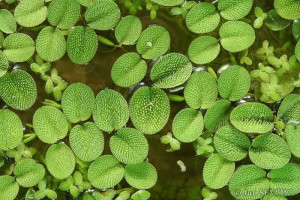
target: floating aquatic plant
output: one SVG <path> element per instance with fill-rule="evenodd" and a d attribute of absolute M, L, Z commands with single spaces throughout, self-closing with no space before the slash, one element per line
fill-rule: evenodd
<path fill-rule="evenodd" d="M 49 199 L 110 200 L 184 199 L 189 200 L 201 198 L 208 200 L 218 199 L 265 200 L 285 200 L 291 197 L 297 199 L 300 193 L 300 169 L 299 165 L 300 149 L 300 100 L 299 96 L 300 80 L 300 0 L 284 0 L 264 1 L 244 0 L 194 1 L 170 0 L 0 0 L 0 200 L 24 199 L 29 200 Z M 183 183 L 184 190 L 174 194 L 182 183 L 181 177 L 186 177 L 188 181 Z M 176 184 L 164 174 L 168 169 L 176 179 Z M 190 161 L 197 160 L 197 171 L 193 172 Z M 191 149 L 196 158 L 187 157 Z M 230 191 L 231 197 L 224 193 L 222 188 Z M 163 145 L 168 145 L 166 152 L 162 153 Z M 191 184 L 189 178 L 192 173 L 193 177 Z M 203 168 L 203 173 L 197 173 Z"/>

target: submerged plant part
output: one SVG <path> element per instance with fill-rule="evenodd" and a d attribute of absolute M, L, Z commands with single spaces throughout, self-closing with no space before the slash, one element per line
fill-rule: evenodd
<path fill-rule="evenodd" d="M 156 0 L 0 0 L 0 200 L 76 199 L 81 200 L 194 200 L 199 199 L 212 200 L 216 199 L 233 200 L 298 200 L 300 196 L 300 32 L 300 0 L 228 0 L 208 1 Z"/>

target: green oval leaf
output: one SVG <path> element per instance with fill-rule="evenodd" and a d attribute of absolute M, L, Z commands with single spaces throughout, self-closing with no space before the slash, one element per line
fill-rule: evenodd
<path fill-rule="evenodd" d="M 292 20 L 294 19 L 298 19 L 300 18 L 300 14 L 299 9 L 300 11 L 300 5 L 299 0 L 274 0 L 274 6 L 278 14 L 282 17 L 286 19 Z"/>
<path fill-rule="evenodd" d="M 0 9 L 0 31 L 1 31 L 8 34 L 13 33 L 15 32 L 17 27 L 15 18 L 14 17 L 8 10 L 4 9 Z"/>
<path fill-rule="evenodd" d="M 259 103 L 245 103 L 240 105 L 233 109 L 230 116 L 230 120 L 234 127 L 239 130 L 243 132 L 249 133 L 260 134 L 269 132 L 273 129 L 274 125 L 273 120 L 273 114 L 269 107 L 263 104 Z"/>
<path fill-rule="evenodd" d="M 85 27 L 79 26 L 75 28 L 74 28 L 69 35 L 67 41 L 67 51 L 68 55 L 73 62 L 77 64 L 84 64 L 90 61 L 94 56 L 95 55 L 98 48 L 98 41 L 97 36 L 94 30 L 88 27 Z"/>
<path fill-rule="evenodd" d="M 115 32 L 115 36 L 119 43 L 122 44 L 127 45 L 131 45 L 136 42 L 140 35 L 142 30 L 142 24 L 140 20 L 140 19 L 135 16 L 131 15 L 128 15 L 122 19 L 116 27 Z"/>
<path fill-rule="evenodd" d="M 216 10 L 215 6 L 211 3 L 206 2 L 202 2 L 192 7 L 192 8 L 188 13 L 186 17 L 186 23 L 187 27 L 190 31 L 198 34 L 203 33 L 207 33 L 212 31 L 216 29 L 220 22 L 220 16 L 216 11 Z"/>
<path fill-rule="evenodd" d="M 3 52 L 1 50 L 0 53 L 0 77 L 1 77 L 6 74 L 9 68 L 9 62 L 7 58 Z"/>
<path fill-rule="evenodd" d="M 19 191 L 19 186 L 15 180 L 14 177 L 6 175 L 2 175 L 4 176 L 0 176 L 0 199 L 7 200 L 14 200 L 16 198 Z"/>
<path fill-rule="evenodd" d="M 157 88 L 142 87 L 136 91 L 133 95 L 130 101 L 129 108 L 130 112 L 130 116 L 133 124 L 136 128 L 145 134 L 154 134 L 160 131 L 166 124 L 169 118 L 170 112 L 170 105 L 169 100 L 165 92 Z"/>
<path fill-rule="evenodd" d="M 94 160 L 98 158 L 102 153 L 104 149 L 104 138 L 103 134 L 99 128 L 93 123 L 92 122 L 88 122 L 82 125 L 77 125 L 73 127 L 70 133 L 69 140 L 70 141 L 70 145 L 73 151 L 78 158 L 86 162 L 89 162 Z"/>
<path fill-rule="evenodd" d="M 43 106 L 38 109 L 35 113 L 33 117 L 33 125 L 35 132 L 40 140 L 45 143 L 53 144 L 54 143 L 61 139 L 65 138 L 68 132 L 69 125 L 65 117 L 62 112 L 58 109 L 54 107 L 50 106 Z"/>
<path fill-rule="evenodd" d="M 25 34 L 21 33 L 15 33 L 6 37 L 4 41 L 3 42 L 4 53 L 9 61 L 16 62 L 23 62 L 28 60 L 34 54 L 35 50 L 35 44 L 31 37 Z"/>
<path fill-rule="evenodd" d="M 39 164 L 38 164 L 32 159 L 24 159 L 20 161 L 16 164 L 16 165 L 13 172 L 16 177 L 16 180 L 19 185 L 23 187 L 32 187 L 36 185 L 42 180 L 45 175 L 45 169 L 43 165 Z"/>
<path fill-rule="evenodd" d="M 107 89 L 102 91 L 97 95 L 94 109 L 93 114 L 93 118 L 97 126 L 102 130 L 108 132 L 122 128 L 127 122 L 129 118 L 129 112 L 127 103 L 123 96 L 119 93 L 115 91 L 110 89 Z"/>
<path fill-rule="evenodd" d="M 156 184 L 157 180 L 157 172 L 154 166 L 151 164 L 147 162 L 140 162 L 142 163 L 127 165 L 125 168 L 125 179 L 128 183 L 131 186 L 138 189 L 148 189 L 152 187 Z"/>
<path fill-rule="evenodd" d="M 262 197 L 268 192 L 269 188 L 269 181 L 266 176 L 266 172 L 262 169 L 254 165 L 247 165 L 240 167 L 234 174 L 229 183 L 229 190 L 230 192 L 235 198 L 243 200 L 253 200 L 258 199 Z"/>
<path fill-rule="evenodd" d="M 300 193 L 300 168 L 299 164 L 291 163 L 289 163 L 283 167 L 279 169 L 275 169 L 271 170 L 268 176 L 269 176 L 270 180 L 270 192 L 277 192 L 274 194 L 285 196 L 292 196 Z"/>
<path fill-rule="evenodd" d="M 248 48 L 254 43 L 255 39 L 255 33 L 253 28 L 248 24 L 244 22 L 240 21 L 229 21 L 224 23 L 221 27 L 219 31 L 219 34 L 221 38 L 221 44 L 223 48 L 230 52 L 237 52 L 242 51 Z"/>
<path fill-rule="evenodd" d="M 62 108 L 62 109 L 65 115 L 69 122 L 74 123 L 76 123 L 80 121 L 84 121 L 88 120 L 91 116 L 94 108 L 95 100 L 94 94 L 90 87 L 84 84 L 80 83 L 75 83 L 68 86 L 68 88 L 64 91 L 61 102 Z"/>
<path fill-rule="evenodd" d="M 258 137 L 254 139 L 249 151 L 249 156 L 252 162 L 256 165 L 262 168 L 267 169 L 277 169 L 282 167 L 288 163 L 291 157 L 291 153 L 286 143 L 280 136 L 270 133 L 259 136 Z"/>
<path fill-rule="evenodd" d="M 251 81 L 250 76 L 248 72 L 245 68 L 242 67 L 237 65 L 234 65 L 229 67 L 221 73 L 219 78 L 218 81 L 218 89 L 221 97 L 227 99 L 231 101 L 236 101 L 244 97 L 248 92 L 250 88 Z"/>
<path fill-rule="evenodd" d="M 192 72 L 192 65 L 188 58 L 182 54 L 176 53 L 171 53 L 162 57 L 156 62 L 152 68 L 150 75 L 150 79 L 153 81 L 155 86 L 161 88 L 172 88 L 182 84 L 189 78 Z"/>
<path fill-rule="evenodd" d="M 104 155 L 99 158 L 93 162 L 90 166 L 88 170 L 88 179 L 89 181 L 94 187 L 102 189 L 106 189 L 112 187 L 116 185 L 122 180 L 124 175 L 124 171 L 125 171 L 123 167 L 120 163 L 114 156 L 110 155 Z"/>
<path fill-rule="evenodd" d="M 90 27 L 93 29 L 100 30 L 108 30 L 112 28 L 119 22 L 120 16 L 120 10 L 117 4 L 110 0 L 98 0 L 97 2 L 89 7 L 88 8 L 85 13 L 85 19 Z"/>
<path fill-rule="evenodd" d="M 0 149 L 5 150 L 12 149 L 16 147 L 22 140 L 23 134 L 23 128 L 22 123 L 19 117 L 13 112 L 7 109 L 1 109 L 0 112 L 0 139 L 1 137 L 0 144 Z"/>
<path fill-rule="evenodd" d="M 36 40 L 36 49 L 40 57 L 44 60 L 50 62 L 56 61 L 63 57 L 66 51 L 66 42 L 63 34 L 59 29 L 55 29 L 51 26 L 47 26 L 39 32 L 39 33 Z"/>
<path fill-rule="evenodd" d="M 117 59 L 112 68 L 111 75 L 112 79 L 116 85 L 123 87 L 129 87 L 134 85 L 138 83 L 145 77 L 147 70 L 147 63 L 143 60 L 141 58 L 137 53 L 125 53 Z"/>
<path fill-rule="evenodd" d="M 282 102 L 280 106 L 277 114 L 278 118 L 282 120 L 284 123 L 295 122 L 296 124 L 300 122 L 300 95 L 298 94 L 291 94 L 287 96 L 286 96 Z"/>
<path fill-rule="evenodd" d="M 26 72 L 22 70 L 16 70 L 6 74 L 0 78 L 0 95 L 3 101 L 9 106 L 17 110 L 26 110 L 30 108 L 35 102 L 37 97 L 37 88 L 34 80 L 31 76 L 31 75 Z"/>
<path fill-rule="evenodd" d="M 204 71 L 200 71 L 193 74 L 192 75 L 187 82 L 184 91 L 184 95 L 186 102 L 187 103 L 189 107 L 196 109 L 200 108 L 205 109 L 209 108 L 210 107 L 214 104 L 216 100 L 218 95 L 217 84 L 215 80 L 210 73 Z"/>
<path fill-rule="evenodd" d="M 205 114 L 204 119 L 204 124 L 205 128 L 211 132 L 215 132 L 222 127 L 228 125 L 229 123 L 229 115 L 233 108 L 230 101 L 222 99 L 222 100 L 217 101 L 211 108 L 209 108 Z"/>
<path fill-rule="evenodd" d="M 285 134 L 288 146 L 291 151 L 293 155 L 299 158 L 300 158 L 300 125 L 296 125 L 290 124 L 291 125 L 287 125 L 285 129 Z"/>
<path fill-rule="evenodd" d="M 46 161 L 46 165 L 48 170 L 52 176 L 58 179 L 64 179 L 68 177 L 73 173 L 75 166 L 75 157 L 71 149 L 65 144 L 61 143 L 62 144 L 54 144 L 50 146 L 46 153 L 45 159 Z"/>
<path fill-rule="evenodd" d="M 300 38 L 300 20 L 294 20 L 292 28 L 293 35 L 296 40 L 299 40 Z"/>
<path fill-rule="evenodd" d="M 279 31 L 288 27 L 291 23 L 290 21 L 283 18 L 278 15 L 275 9 L 268 11 L 268 15 L 267 17 L 264 21 L 267 27 L 272 30 L 275 31 Z"/>
<path fill-rule="evenodd" d="M 236 20 L 244 18 L 244 17 L 250 13 L 253 4 L 253 0 L 219 0 L 218 4 L 218 8 L 221 12 L 220 13 L 223 18 L 229 20 Z"/>
<path fill-rule="evenodd" d="M 141 162 L 147 157 L 149 149 L 149 146 L 147 140 L 143 134 L 139 131 L 135 129 L 131 128 L 121 128 L 115 135 L 111 137 L 109 142 L 111 151 L 114 156 L 121 162 L 127 164 L 136 164 Z"/>
<path fill-rule="evenodd" d="M 172 131 L 174 135 L 179 141 L 187 143 L 195 141 L 202 133 L 204 125 L 203 122 L 203 117 L 201 112 L 193 109 L 191 108 L 185 108 L 178 112 L 175 117 L 172 124 Z"/>
<path fill-rule="evenodd" d="M 160 26 L 151 26 L 149 27 L 143 31 L 140 37 L 137 42 L 136 48 L 138 53 L 141 54 L 144 59 L 153 59 L 158 57 L 166 53 L 170 47 L 170 36 L 167 30 L 164 28 Z"/>
<path fill-rule="evenodd" d="M 185 0 L 150 0 L 153 2 L 163 6 L 174 6 L 179 5 L 185 2 L 183 1 Z"/>
<path fill-rule="evenodd" d="M 209 187 L 213 189 L 219 189 L 223 187 L 228 183 L 234 172 L 235 168 L 235 163 L 224 158 L 219 154 L 214 154 L 208 158 L 204 165 L 203 172 L 203 179 L 205 184 Z"/>
<path fill-rule="evenodd" d="M 296 45 L 295 50 L 295 55 L 300 62 L 300 40 L 299 40 Z"/>
<path fill-rule="evenodd" d="M 217 39 L 211 36 L 200 36 L 192 41 L 188 49 L 188 55 L 192 62 L 196 63 L 197 64 L 204 64 L 208 63 L 212 61 L 219 55 L 220 49 L 220 44 L 219 44 Z"/>
<path fill-rule="evenodd" d="M 42 24 L 45 20 L 47 16 L 47 8 L 44 4 L 44 0 L 22 0 L 17 6 L 15 9 L 14 14 L 16 20 L 19 25 L 26 27 L 33 27 Z"/>
<path fill-rule="evenodd" d="M 249 147 L 250 147 L 250 141 L 248 137 L 239 131 L 234 128 L 230 126 L 224 126 L 217 131 L 214 137 L 214 145 L 218 153 L 226 159 L 232 161 L 238 161 L 243 159 L 247 156 Z"/>
<path fill-rule="evenodd" d="M 62 29 L 68 29 L 70 28 L 78 21 L 80 13 L 80 4 L 75 0 L 52 0 L 48 8 L 48 19 L 49 23 L 53 26 L 57 26 Z"/>

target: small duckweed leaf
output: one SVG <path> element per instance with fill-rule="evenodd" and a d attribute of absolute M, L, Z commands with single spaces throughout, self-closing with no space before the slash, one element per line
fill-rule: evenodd
<path fill-rule="evenodd" d="M 57 26 L 62 29 L 68 29 L 70 28 L 78 21 L 80 13 L 80 4 L 75 0 L 52 0 L 48 8 L 48 19 L 49 23 L 53 26 Z"/>
<path fill-rule="evenodd" d="M 95 55 L 98 48 L 98 41 L 97 36 L 94 30 L 88 27 L 86 27 L 78 26 L 72 30 L 68 37 L 67 44 L 67 52 L 70 58 L 74 63 L 79 64 L 84 64 L 90 61 L 94 56 Z"/>
<path fill-rule="evenodd" d="M 237 52 L 242 51 L 248 48 L 254 43 L 255 39 L 255 33 L 253 28 L 248 24 L 244 22 L 240 21 L 228 21 L 223 24 L 220 29 L 219 32 L 221 39 L 221 44 L 223 48 L 230 52 Z"/>
<path fill-rule="evenodd" d="M 112 187 L 116 185 L 122 180 L 124 175 L 124 171 L 125 171 L 123 167 L 120 163 L 114 156 L 110 155 L 105 155 L 100 157 L 91 164 L 88 170 L 88 179 L 91 184 L 95 187 L 101 189 L 106 189 Z"/>
<path fill-rule="evenodd" d="M 179 5 L 185 2 L 183 1 L 185 0 L 150 0 L 153 2 L 163 6 L 170 6 L 168 7 Z"/>
<path fill-rule="evenodd" d="M 249 151 L 249 156 L 252 162 L 256 165 L 262 168 L 267 169 L 277 169 L 282 167 L 288 163 L 291 157 L 291 153 L 285 141 L 279 136 L 271 133 L 266 133 L 268 134 L 261 135 L 254 139 Z"/>
<path fill-rule="evenodd" d="M 224 158 L 219 154 L 214 154 L 208 158 L 204 165 L 203 172 L 203 179 L 205 184 L 209 187 L 213 189 L 219 189 L 223 187 L 228 183 L 234 172 L 235 168 L 235 163 Z"/>
<path fill-rule="evenodd" d="M 63 57 L 66 51 L 66 42 L 64 36 L 61 31 L 57 28 L 55 30 L 52 26 L 47 26 L 39 32 L 39 33 L 36 40 L 36 49 L 40 57 L 44 60 L 49 62 L 53 62 L 58 60 Z"/>
<path fill-rule="evenodd" d="M 217 101 L 212 107 L 208 109 L 204 117 L 204 124 L 205 128 L 211 132 L 215 132 L 222 127 L 228 125 L 229 123 L 229 115 L 233 108 L 230 101 L 222 99 L 222 100 Z"/>
<path fill-rule="evenodd" d="M 7 109 L 1 109 L 0 112 L 0 139 L 1 137 L 0 144 L 0 149 L 5 150 L 12 149 L 16 147 L 21 141 L 23 136 L 23 128 L 22 123 L 18 115 L 11 111 Z"/>
<path fill-rule="evenodd" d="M 189 47 L 188 52 L 189 57 L 191 60 L 193 62 L 197 64 L 204 64 L 208 63 L 212 61 L 219 55 L 220 49 L 220 44 L 219 44 L 217 39 L 211 36 L 201 36 L 193 40 Z"/>
<path fill-rule="evenodd" d="M 164 28 L 160 26 L 151 26 L 149 27 L 143 31 L 140 37 L 137 42 L 136 48 L 138 53 L 141 54 L 144 59 L 151 59 L 156 58 L 166 53 L 170 47 L 170 36 L 167 30 Z"/>
<path fill-rule="evenodd" d="M 75 83 L 71 85 L 70 85 L 63 93 L 61 105 L 62 105 L 62 109 L 67 118 L 69 122 L 74 123 L 76 123 L 80 121 L 85 121 L 89 119 L 92 114 L 94 107 L 95 101 L 95 97 L 93 92 L 90 87 L 84 84 L 80 83 Z"/>
<path fill-rule="evenodd" d="M 86 123 L 82 125 L 77 125 L 73 127 L 70 133 L 69 139 L 70 143 L 70 145 L 73 151 L 78 158 L 86 162 L 89 162 L 94 160 L 98 158 L 102 153 L 104 149 L 104 138 L 103 134 L 99 128 L 93 123 L 89 122 Z"/>
<path fill-rule="evenodd" d="M 169 100 L 167 96 L 164 91 L 158 88 L 151 88 L 144 86 L 146 87 L 142 87 L 135 92 L 132 97 L 129 105 L 130 115 L 133 125 L 144 134 L 154 134 L 160 131 L 166 124 L 169 118 L 170 112 L 170 105 Z"/>
<path fill-rule="evenodd" d="M 295 55 L 300 62 L 300 40 L 299 40 L 296 45 L 295 50 Z"/>
<path fill-rule="evenodd" d="M 282 102 L 279 108 L 277 116 L 285 123 L 292 122 L 300 123 L 300 95 L 298 94 L 291 94 L 287 96 L 286 96 Z"/>
<path fill-rule="evenodd" d="M 97 2 L 89 7 L 88 8 L 85 13 L 85 18 L 88 24 L 92 29 L 101 30 L 108 30 L 114 27 L 119 21 L 121 14 L 120 15 L 120 10 L 117 4 L 114 2 L 110 0 L 98 0 Z"/>
<path fill-rule="evenodd" d="M 227 99 L 231 101 L 236 101 L 244 97 L 248 92 L 250 88 L 250 85 L 251 81 L 250 76 L 248 72 L 245 68 L 242 67 L 237 65 L 234 65 L 229 67 L 221 73 L 219 78 L 218 81 L 218 89 L 221 97 Z"/>
<path fill-rule="evenodd" d="M 272 30 L 275 31 L 279 31 L 287 27 L 292 23 L 288 20 L 283 18 L 278 15 L 275 9 L 268 11 L 268 15 L 267 17 L 264 21 L 267 27 Z"/>
<path fill-rule="evenodd" d="M 217 84 L 215 80 L 210 73 L 204 71 L 200 71 L 193 74 L 192 75 L 187 82 L 184 91 L 184 95 L 186 102 L 187 103 L 189 107 L 196 109 L 200 108 L 205 109 L 209 108 L 214 104 L 216 100 L 218 95 Z"/>
<path fill-rule="evenodd" d="M 46 153 L 45 159 L 47 168 L 51 175 L 58 179 L 64 179 L 68 177 L 73 173 L 75 166 L 75 157 L 71 149 L 65 144 L 61 143 L 62 144 L 54 144 L 50 146 Z"/>
<path fill-rule="evenodd" d="M 146 190 L 138 190 L 138 191 L 134 193 L 131 197 L 133 200 L 147 200 L 149 199 L 151 195 L 150 192 L 149 192 Z"/>
<path fill-rule="evenodd" d="M 251 10 L 253 4 L 253 0 L 220 0 L 218 3 L 218 8 L 221 12 L 220 13 L 223 18 L 229 20 L 236 20 L 244 18 L 247 14 L 248 15 Z"/>
<path fill-rule="evenodd" d="M 114 156 L 121 162 L 127 164 L 136 164 L 141 162 L 147 157 L 149 149 L 149 146 L 147 140 L 143 134 L 139 131 L 135 129 L 131 128 L 121 128 L 123 129 L 118 130 L 117 134 L 111 137 L 109 142 L 111 151 Z"/>
<path fill-rule="evenodd" d="M 233 174 L 233 175 L 229 183 L 229 190 L 230 192 L 235 198 L 243 200 L 252 200 L 259 199 L 264 196 L 269 189 L 269 181 L 266 176 L 266 172 L 262 169 L 254 165 L 246 165 L 241 167 Z M 247 191 L 252 191 L 250 192 L 245 192 Z"/>
<path fill-rule="evenodd" d="M 277 192 L 274 194 L 285 196 L 292 196 L 300 193 L 300 168 L 299 164 L 291 163 L 289 163 L 283 167 L 279 169 L 275 169 L 271 170 L 268 176 L 270 179 L 270 192 Z"/>
<path fill-rule="evenodd" d="M 267 195 L 268 196 L 264 196 L 263 199 L 264 200 L 289 200 L 285 197 L 281 196 Z"/>
<path fill-rule="evenodd" d="M 285 129 L 285 134 L 288 146 L 291 151 L 293 155 L 299 158 L 300 158 L 300 125 L 296 125 L 290 124 L 291 125 L 287 125 Z"/>
<path fill-rule="evenodd" d="M 4 32 L 5 33 L 10 34 L 15 32 L 17 27 L 15 18 L 14 17 L 8 10 L 4 9 L 0 9 L 0 31 Z"/>
<path fill-rule="evenodd" d="M 0 77 L 1 77 L 5 74 L 6 74 L 9 68 L 9 63 L 7 58 L 3 52 L 1 50 L 0 52 Z"/>
<path fill-rule="evenodd" d="M 2 175 L 1 177 L 0 175 L 0 199 L 5 200 L 14 200 L 16 198 L 19 191 L 19 186 L 15 180 L 14 177 L 6 175 Z"/>
<path fill-rule="evenodd" d="M 201 112 L 193 109 L 191 108 L 185 108 L 178 112 L 175 117 L 172 124 L 172 131 L 174 135 L 179 141 L 187 143 L 195 141 L 202 133 L 204 125 L 203 122 L 203 117 Z"/>
<path fill-rule="evenodd" d="M 135 16 L 131 15 L 128 15 L 122 19 L 116 27 L 115 32 L 115 36 L 119 43 L 122 44 L 127 45 L 131 45 L 135 43 L 139 37 L 141 33 L 142 29 L 142 24 L 140 20 L 140 19 Z"/>
<path fill-rule="evenodd" d="M 203 33 L 207 33 L 212 31 L 216 29 L 220 22 L 220 16 L 216 11 L 216 10 L 215 6 L 211 3 L 206 2 L 202 2 L 192 7 L 192 8 L 188 13 L 186 17 L 186 24 L 188 29 L 193 32 L 198 34 Z"/>
<path fill-rule="evenodd" d="M 35 113 L 33 117 L 33 126 L 38 138 L 43 142 L 46 143 L 52 144 L 56 142 L 61 139 L 65 138 L 68 132 L 68 128 L 69 126 L 67 120 L 63 114 L 60 110 L 54 107 L 50 106 L 43 106 L 38 109 Z"/>
<path fill-rule="evenodd" d="M 192 72 L 192 65 L 188 58 L 182 54 L 178 53 L 171 53 L 162 57 L 156 62 L 152 68 L 150 76 L 150 78 L 154 83 L 155 86 L 161 88 L 172 88 L 182 84 L 189 78 Z"/>
<path fill-rule="evenodd" d="M 294 20 L 292 28 L 293 35 L 295 39 L 295 40 L 299 40 L 300 38 L 300 20 Z"/>
<path fill-rule="evenodd" d="M 222 156 L 228 160 L 233 161 L 238 161 L 243 159 L 247 156 L 249 147 L 250 147 L 250 141 L 248 137 L 244 134 L 234 128 L 230 126 L 224 126 L 218 130 L 214 137 L 214 145 L 218 153 Z"/>
<path fill-rule="evenodd" d="M 141 59 L 141 57 L 136 53 L 125 53 L 117 59 L 112 68 L 111 75 L 112 79 L 116 85 L 123 87 L 129 87 L 134 85 L 138 83 L 145 77 L 147 70 L 147 65 L 145 61 Z"/>
<path fill-rule="evenodd" d="M 94 109 L 93 114 L 93 118 L 97 126 L 102 130 L 108 132 L 122 128 L 127 122 L 129 118 L 129 113 L 128 106 L 126 101 L 122 95 L 116 91 L 109 89 L 107 89 L 102 91 L 97 95 Z"/>
<path fill-rule="evenodd" d="M 21 33 L 15 33 L 6 37 L 4 41 L 3 42 L 4 53 L 9 61 L 16 62 L 23 62 L 28 60 L 33 54 L 35 50 L 35 44 L 31 37 L 28 35 Z"/>
<path fill-rule="evenodd" d="M 260 134 L 269 132 L 273 129 L 274 125 L 273 120 L 273 114 L 270 108 L 263 104 L 259 103 L 244 103 L 234 108 L 230 115 L 230 120 L 234 127 L 239 130 L 243 132 L 248 133 Z"/>
<path fill-rule="evenodd" d="M 300 4 L 299 0 L 274 0 L 274 6 L 278 14 L 282 17 L 286 19 L 292 20 L 300 18 L 300 11 L 299 13 L 300 8 Z"/>
<path fill-rule="evenodd" d="M 128 183 L 130 185 L 135 188 L 140 189 L 148 189 L 152 187 L 156 184 L 157 180 L 157 172 L 154 166 L 151 164 L 147 162 L 140 162 L 142 163 L 127 165 L 125 168 L 125 179 Z"/>
<path fill-rule="evenodd" d="M 19 25 L 26 27 L 33 27 L 42 24 L 45 20 L 47 16 L 47 8 L 44 4 L 44 0 L 22 0 L 17 6 L 14 12 L 14 15 L 16 20 Z"/>
<path fill-rule="evenodd" d="M 16 165 L 13 172 L 16 177 L 16 180 L 19 185 L 23 187 L 32 187 L 36 185 L 42 180 L 45 175 L 45 169 L 43 165 L 39 164 L 38 164 L 32 159 L 24 159 L 20 161 L 16 164 Z"/>
<path fill-rule="evenodd" d="M 35 102 L 37 97 L 37 88 L 34 80 L 31 75 L 26 72 L 22 70 L 16 70 L 6 74 L 0 78 L 0 95 L 2 99 L 6 104 L 14 109 L 19 110 L 26 110 L 30 108 Z"/>
<path fill-rule="evenodd" d="M 89 7 L 95 4 L 98 0 L 77 0 L 82 6 Z"/>

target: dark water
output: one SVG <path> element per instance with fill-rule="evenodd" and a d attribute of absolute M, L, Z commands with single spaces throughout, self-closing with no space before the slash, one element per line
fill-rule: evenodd
<path fill-rule="evenodd" d="M 160 143 L 160 137 L 170 131 L 173 118 L 178 111 L 187 106 L 185 103 L 171 103 L 171 116 L 167 125 L 161 132 L 151 136 L 146 135 L 150 145 L 149 160 L 156 168 L 158 172 L 158 182 L 150 191 L 152 200 L 196 200 L 201 199 L 200 191 L 204 184 L 202 176 L 202 169 L 206 159 L 205 157 L 196 156 L 192 144 L 182 144 L 181 150 L 171 153 L 164 151 L 169 147 Z M 134 88 L 120 88 L 113 83 L 110 74 L 112 66 L 118 57 L 126 52 L 135 52 L 135 46 L 125 46 L 124 49 L 118 48 L 114 49 L 100 44 L 96 56 L 87 65 L 83 66 L 75 64 L 69 60 L 68 56 L 65 56 L 60 60 L 51 65 L 58 70 L 60 76 L 70 84 L 72 83 L 79 82 L 86 84 L 91 87 L 96 95 L 100 91 L 106 88 L 114 89 L 123 94 L 125 98 L 129 99 Z M 191 34 L 185 27 L 184 21 L 179 17 L 175 17 L 163 10 L 159 12 L 156 20 L 150 20 L 148 12 L 140 13 L 139 16 L 143 23 L 143 29 L 152 24 L 157 24 L 166 28 L 169 32 L 171 36 L 171 45 L 170 52 L 179 52 L 185 54 L 191 41 L 200 35 Z M 15 67 L 21 68 L 31 73 L 37 82 L 38 90 L 38 98 L 34 106 L 29 110 L 25 112 L 17 112 L 24 123 L 32 123 L 32 118 L 36 109 L 43 105 L 40 103 L 45 99 L 53 99 L 52 95 L 47 95 L 44 90 L 44 82 L 36 75 L 30 72 L 29 66 L 26 63 Z M 257 38 L 256 42 L 251 49 L 256 49 L 261 45 L 263 40 L 267 39 L 276 45 L 280 46 L 289 39 L 290 29 L 276 33 L 271 32 L 264 28 L 257 33 Z M 218 58 L 208 65 L 216 70 L 226 64 L 230 63 L 229 55 L 227 51 L 222 50 Z M 216 191 L 219 196 L 218 200 L 235 200 L 230 194 L 227 187 Z M 28 145 L 35 146 L 42 153 L 46 151 L 49 145 L 43 144 L 36 139 Z M 272 2 L 266 0 L 267 3 L 257 2 L 266 10 L 272 9 Z M 175 163 L 179 160 L 183 161 L 187 168 L 186 172 L 181 172 L 179 166 Z M 111 32 L 98 32 L 99 35 L 105 36 L 111 39 L 113 37 Z M 60 193 L 58 199 L 73 199 L 64 193 Z M 142 81 L 147 85 L 151 86 L 149 79 L 149 75 Z M 218 39 L 218 32 L 216 31 L 210 34 Z M 250 159 L 246 159 L 241 163 L 236 164 L 248 164 Z M 111 153 L 107 145 L 104 154 Z M 300 195 L 288 199 L 300 200 Z M 105 134 L 106 144 L 110 135 Z M 152 63 L 151 61 L 147 61 L 150 70 Z M 125 181 L 121 183 L 123 187 L 127 187 Z M 124 15 L 128 14 L 126 10 L 122 9 Z M 258 64 L 254 60 L 253 67 Z M 0 99 L 1 108 L 4 104 Z M 183 93 L 180 90 L 178 94 Z"/>

